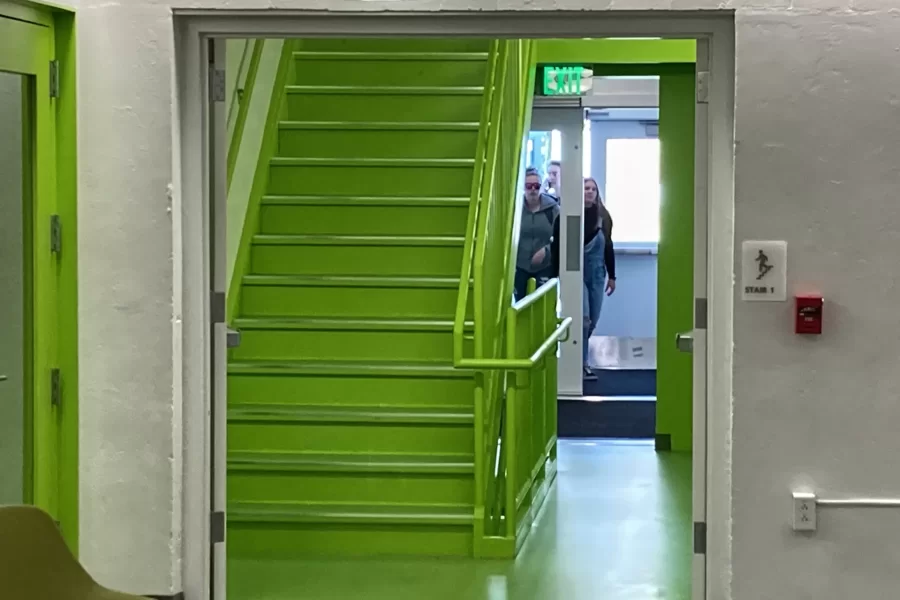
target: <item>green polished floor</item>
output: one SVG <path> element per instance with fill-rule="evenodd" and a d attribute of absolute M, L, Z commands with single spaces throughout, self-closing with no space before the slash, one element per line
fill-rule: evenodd
<path fill-rule="evenodd" d="M 690 600 L 691 465 L 689 455 L 656 454 L 652 445 L 639 442 L 564 440 L 559 443 L 559 477 L 525 547 L 516 561 L 481 561 L 458 559 L 311 560 L 284 562 L 230 561 L 228 591 L 230 600 L 514 600 Z"/>

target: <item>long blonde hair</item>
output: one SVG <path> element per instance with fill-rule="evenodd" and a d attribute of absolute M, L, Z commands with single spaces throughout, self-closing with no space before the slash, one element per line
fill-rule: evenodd
<path fill-rule="evenodd" d="M 587 184 L 588 182 L 592 183 L 596 191 L 597 196 L 596 200 L 598 211 L 598 220 L 597 227 L 602 228 L 607 240 L 611 238 L 612 221 L 611 216 L 604 203 L 596 180 L 592 177 L 584 177 L 584 183 Z"/>

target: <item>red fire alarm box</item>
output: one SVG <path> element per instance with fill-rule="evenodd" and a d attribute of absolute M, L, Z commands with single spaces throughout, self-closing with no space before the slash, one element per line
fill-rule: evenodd
<path fill-rule="evenodd" d="M 823 297 L 814 295 L 805 295 L 803 296 L 796 296 L 795 325 L 795 332 L 798 334 L 821 334 L 823 325 L 823 311 L 824 301 Z"/>

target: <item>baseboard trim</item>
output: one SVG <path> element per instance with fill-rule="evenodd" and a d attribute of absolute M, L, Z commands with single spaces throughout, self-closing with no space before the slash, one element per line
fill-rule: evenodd
<path fill-rule="evenodd" d="M 179 593 L 168 595 L 151 595 L 145 596 L 148 598 L 154 600 L 184 600 L 184 596 L 183 592 L 177 592 Z"/>

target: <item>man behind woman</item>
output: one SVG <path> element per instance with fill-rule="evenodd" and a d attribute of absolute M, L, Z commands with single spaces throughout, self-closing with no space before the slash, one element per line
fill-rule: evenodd
<path fill-rule="evenodd" d="M 588 364 L 589 340 L 599 320 L 604 294 L 611 295 L 616 287 L 615 257 L 612 239 L 612 217 L 601 200 L 596 180 L 587 177 L 584 181 L 584 241 L 583 280 L 583 339 L 582 350 L 584 379 L 597 379 Z M 559 207 L 555 198 L 541 192 L 541 180 L 536 169 L 527 169 L 525 181 L 525 193 L 515 279 L 515 295 L 518 300 L 525 296 L 528 278 L 534 277 L 539 285 L 550 278 L 559 276 L 560 262 L 560 244 Z"/>

